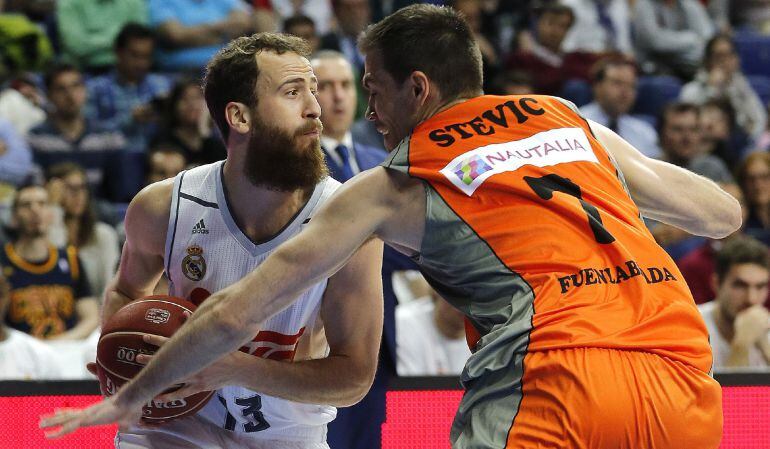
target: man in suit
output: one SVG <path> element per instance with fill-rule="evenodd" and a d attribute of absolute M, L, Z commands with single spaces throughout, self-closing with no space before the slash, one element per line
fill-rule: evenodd
<path fill-rule="evenodd" d="M 318 100 L 321 106 L 323 129 L 321 140 L 322 147 L 331 177 L 343 183 L 360 172 L 376 166 L 386 158 L 387 154 L 383 148 L 381 138 L 376 147 L 371 145 L 372 139 L 361 132 L 367 129 L 363 126 L 354 126 L 354 117 L 357 98 L 355 72 L 343 53 L 331 50 L 317 52 L 311 59 L 311 64 L 318 81 Z M 389 381 L 396 373 L 395 309 L 396 299 L 393 289 L 392 276 L 395 271 L 416 269 L 415 265 L 406 257 L 387 247 L 383 262 L 384 324 L 380 361 L 373 386 L 365 398 L 353 407 L 339 409 L 337 417 L 329 426 L 327 438 L 330 447 L 337 449 L 375 449 L 381 446 L 381 425 L 385 419 L 385 395 Z"/>

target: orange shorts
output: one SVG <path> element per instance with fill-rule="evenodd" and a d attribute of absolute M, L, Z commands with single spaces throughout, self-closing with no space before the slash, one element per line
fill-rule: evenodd
<path fill-rule="evenodd" d="M 592 348 L 580 348 L 529 353 L 524 360 L 524 372 L 521 404 L 508 435 L 506 449 L 556 448 L 583 449 L 717 449 L 720 443 L 722 432 L 721 386 L 707 374 L 686 365 L 650 353 Z"/>

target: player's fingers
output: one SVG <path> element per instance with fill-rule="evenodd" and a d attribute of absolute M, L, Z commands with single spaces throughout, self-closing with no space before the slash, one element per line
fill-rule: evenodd
<path fill-rule="evenodd" d="M 94 362 L 90 362 L 88 363 L 87 363 L 86 367 L 89 372 L 94 375 L 98 375 L 97 368 L 97 364 Z"/>
<path fill-rule="evenodd" d="M 149 344 L 160 347 L 161 346 L 168 340 L 168 339 L 169 338 L 158 335 L 150 334 L 144 334 L 143 337 L 143 341 Z"/>
<path fill-rule="evenodd" d="M 139 363 L 145 365 L 150 362 L 151 358 L 152 360 L 153 355 L 147 354 L 141 354 L 137 355 L 135 360 Z"/>
<path fill-rule="evenodd" d="M 72 409 L 63 408 L 61 409 L 56 409 L 54 413 L 50 415 L 45 415 L 41 416 L 41 420 L 39 422 L 39 427 L 42 428 L 55 427 L 61 425 L 72 417 Z"/>
<path fill-rule="evenodd" d="M 63 424 L 59 430 L 51 432 L 48 432 L 44 435 L 49 439 L 55 439 L 73 432 L 81 427 L 79 419 L 74 419 Z"/>

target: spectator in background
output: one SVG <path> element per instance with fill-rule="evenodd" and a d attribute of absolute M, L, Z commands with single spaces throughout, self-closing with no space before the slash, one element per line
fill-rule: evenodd
<path fill-rule="evenodd" d="M 152 66 L 155 41 L 153 31 L 144 25 L 129 23 L 123 27 L 114 42 L 114 50 L 116 57 L 115 68 L 110 73 L 90 79 L 86 84 L 88 92 L 87 116 L 91 119 L 97 121 L 107 129 L 120 131 L 128 138 L 128 149 L 134 151 L 145 151 L 150 137 L 157 121 L 157 112 L 153 103 L 166 96 L 171 87 L 168 78 L 157 74 L 149 73 Z"/>
<path fill-rule="evenodd" d="M 702 104 L 709 100 L 716 99 L 728 101 L 735 113 L 735 120 L 742 131 L 753 138 L 758 138 L 767 127 L 767 116 L 765 108 L 756 93 L 740 70 L 740 61 L 732 40 L 728 35 L 720 34 L 710 39 L 706 45 L 703 66 L 696 75 L 694 80 L 686 84 L 683 88 L 680 95 L 681 100 L 697 104 Z"/>
<path fill-rule="evenodd" d="M 500 65 L 499 50 L 496 46 L 494 41 L 485 36 L 482 31 L 482 3 L 477 0 L 451 0 L 448 4 L 455 9 L 464 15 L 474 35 L 475 40 L 479 47 L 482 57 L 485 91 L 489 88 L 499 69 Z"/>
<path fill-rule="evenodd" d="M 566 37 L 563 46 L 565 52 L 583 52 L 598 53 L 619 52 L 629 56 L 633 54 L 633 47 L 631 41 L 631 32 L 629 4 L 626 0 L 561 0 L 563 4 L 571 8 L 575 15 L 575 22 Z"/>
<path fill-rule="evenodd" d="M 285 23 L 290 18 L 298 16 L 303 16 L 309 18 L 313 23 L 319 36 L 324 35 L 329 32 L 335 21 L 330 0 L 251 0 L 256 11 L 269 11 L 275 16 L 275 20 L 279 23 Z"/>
<path fill-rule="evenodd" d="M 736 28 L 748 29 L 753 32 L 767 35 L 770 34 L 770 0 L 731 0 L 729 5 L 732 19 L 736 22 L 734 24 Z"/>
<path fill-rule="evenodd" d="M 357 39 L 366 26 L 371 23 L 371 10 L 368 0 L 331 0 L 333 11 L 337 19 L 338 30 L 322 35 L 320 48 L 342 52 L 356 71 L 357 76 L 363 74 L 364 59 L 357 46 Z"/>
<path fill-rule="evenodd" d="M 59 247 L 70 246 L 78 250 L 84 271 L 91 291 L 95 297 L 101 298 L 105 287 L 114 274 L 119 258 L 118 233 L 109 225 L 98 220 L 96 211 L 87 182 L 85 170 L 77 164 L 67 162 L 53 165 L 48 172 L 49 183 L 60 183 L 57 187 L 61 189 L 60 204 L 63 213 L 64 241 L 56 241 L 49 232 L 49 239 Z"/>
<path fill-rule="evenodd" d="M 534 89 L 532 76 L 528 72 L 521 70 L 508 70 L 497 75 L 492 84 L 489 94 L 496 95 L 526 95 L 534 93 Z"/>
<path fill-rule="evenodd" d="M 399 376 L 455 376 L 461 373 L 468 358 L 471 354 L 465 336 L 465 323 L 463 314 L 440 297 L 432 290 L 429 298 L 416 299 L 398 306 L 396 312 L 398 363 L 397 368 Z"/>
<path fill-rule="evenodd" d="M 699 108 L 693 104 L 674 102 L 665 106 L 660 116 L 658 125 L 659 131 L 660 147 L 662 151 L 664 160 L 711 179 L 716 182 L 721 183 L 732 182 L 732 177 L 724 162 L 715 156 L 703 152 L 700 116 Z"/>
<path fill-rule="evenodd" d="M 637 68 L 634 62 L 627 58 L 618 56 L 605 58 L 599 61 L 594 68 L 592 77 L 594 98 L 593 102 L 580 108 L 585 117 L 606 126 L 618 134 L 648 157 L 658 158 L 662 155 L 658 145 L 658 137 L 654 128 L 648 123 L 629 114 L 636 100 L 637 92 Z"/>
<path fill-rule="evenodd" d="M 180 149 L 169 144 L 161 144 L 152 148 L 147 156 L 147 174 L 146 185 L 166 179 L 172 178 L 185 169 L 188 165 L 187 160 L 184 154 Z"/>
<path fill-rule="evenodd" d="M 47 339 L 73 340 L 86 338 L 98 325 L 98 300 L 92 296 L 75 247 L 57 249 L 47 236 L 52 214 L 46 189 L 36 184 L 19 187 L 12 208 L 13 220 L 17 237 L 5 245 L 0 255 L 0 264 L 10 285 L 10 308 L 5 321 L 8 326 L 38 338 Z"/>
<path fill-rule="evenodd" d="M 702 134 L 703 152 L 719 157 L 729 167 L 735 167 L 743 157 L 748 145 L 748 138 L 736 124 L 734 111 L 731 105 L 726 100 L 712 99 L 701 105 L 700 110 Z"/>
<path fill-rule="evenodd" d="M 197 165 L 212 163 L 224 159 L 226 155 L 226 150 L 221 139 L 213 133 L 210 124 L 210 118 L 207 111 L 200 84 L 193 80 L 181 80 L 175 85 L 166 101 L 162 122 L 161 130 L 155 138 L 152 147 L 162 143 L 168 143 L 181 149 L 190 164 Z"/>
<path fill-rule="evenodd" d="M 294 35 L 305 39 L 310 44 L 311 50 L 311 54 L 316 52 L 320 45 L 320 38 L 313 20 L 307 16 L 300 15 L 287 18 L 283 24 L 283 33 Z"/>
<path fill-rule="evenodd" d="M 3 277 L 0 281 L 0 380 L 31 380 L 54 379 L 59 378 L 59 368 L 55 362 L 55 354 L 53 349 L 37 339 L 5 325 L 6 315 L 10 300 L 9 285 Z"/>
<path fill-rule="evenodd" d="M 696 304 L 704 303 L 711 300 L 716 296 L 712 278 L 715 272 L 716 260 L 716 254 L 728 239 L 742 235 L 742 229 L 724 239 L 716 240 L 708 239 L 700 246 L 686 254 L 676 262 L 690 289 Z M 748 209 L 742 191 L 736 183 L 724 183 L 719 186 L 740 201 L 743 216 L 741 221 L 745 224 L 748 215 Z"/>
<path fill-rule="evenodd" d="M 4 119 L 11 123 L 17 133 L 26 138 L 29 130 L 45 121 L 46 114 L 43 108 L 45 101 L 44 95 L 39 88 L 35 79 L 29 74 L 22 73 L 11 79 L 7 87 L 0 92 L 0 118 Z"/>
<path fill-rule="evenodd" d="M 701 61 L 706 41 L 711 38 L 714 32 L 714 27 L 704 7 L 696 0 L 636 0 L 633 14 L 634 40 L 638 58 L 643 72 L 650 73 L 675 75 L 687 79 L 693 76 Z"/>
<path fill-rule="evenodd" d="M 73 65 L 61 64 L 51 68 L 44 78 L 51 109 L 45 122 L 29 131 L 28 139 L 35 162 L 46 168 L 55 163 L 76 158 L 88 162 L 89 181 L 94 189 L 101 194 L 105 192 L 103 188 L 104 172 L 110 156 L 126 147 L 126 137 L 119 131 L 106 130 L 96 122 L 87 119 L 84 114 L 84 106 L 87 100 L 87 94 L 82 75 Z"/>
<path fill-rule="evenodd" d="M 156 27 L 161 47 L 156 60 L 162 69 L 172 71 L 200 71 L 217 51 L 233 38 L 256 31 L 251 8 L 240 0 L 149 0 L 149 14 L 151 26 Z"/>
<path fill-rule="evenodd" d="M 744 222 L 744 228 L 746 233 L 760 240 L 766 245 L 770 245 L 770 153 L 764 152 L 757 152 L 749 155 L 738 167 L 736 171 L 736 176 L 739 184 L 743 190 L 748 208 L 748 217 Z"/>
<path fill-rule="evenodd" d="M 768 259 L 768 248 L 757 240 L 746 237 L 740 237 L 727 242 L 717 255 L 715 275 L 713 281 L 717 294 L 715 300 L 698 306 L 708 329 L 713 353 L 713 365 L 714 369 L 729 368 L 770 367 L 770 312 L 763 304 L 768 295 L 768 283 L 770 279 L 770 263 Z"/>
<path fill-rule="evenodd" d="M 547 2 L 535 10 L 536 17 L 535 24 L 535 36 L 531 39 L 523 39 L 519 49 L 510 56 L 506 63 L 506 68 L 510 70 L 525 70 L 533 75 L 536 93 L 543 94 L 558 95 L 566 80 L 573 78 L 588 80 L 590 68 L 597 61 L 597 56 L 589 53 L 565 53 L 562 47 L 563 42 L 574 21 L 574 14 L 571 8 L 557 2 Z"/>
<path fill-rule="evenodd" d="M 32 154 L 25 140 L 16 132 L 11 123 L 3 119 L 0 119 L 0 203 L 7 199 L 14 186 L 21 185 L 32 171 Z"/>
<path fill-rule="evenodd" d="M 60 40 L 63 54 L 69 61 L 89 71 L 107 71 L 115 62 L 115 55 L 113 51 L 113 44 L 116 37 L 125 24 L 132 22 L 141 23 L 147 23 L 147 6 L 145 0 L 57 0 L 56 13 Z"/>

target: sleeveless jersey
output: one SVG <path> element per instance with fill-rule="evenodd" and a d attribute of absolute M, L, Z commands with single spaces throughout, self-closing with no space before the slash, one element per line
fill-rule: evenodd
<path fill-rule="evenodd" d="M 37 263 L 30 263 L 17 254 L 12 244 L 7 242 L 0 253 L 0 265 L 3 269 L 3 274 L 10 285 L 10 296 L 8 312 L 5 318 L 6 325 L 35 337 L 43 339 L 55 336 L 75 327 L 78 320 L 76 309 L 78 299 L 92 296 L 86 280 L 82 274 L 77 250 L 73 245 L 58 249 L 51 244 L 47 260 Z"/>
<path fill-rule="evenodd" d="M 328 177 L 317 185 L 309 201 L 280 233 L 267 242 L 254 243 L 236 226 L 226 199 L 222 177 L 223 161 L 182 172 L 175 178 L 165 254 L 166 272 L 170 282 L 169 294 L 187 299 L 197 304 L 213 293 L 233 284 L 252 271 L 280 244 L 296 234 L 340 184 Z M 229 386 L 219 390 L 198 415 L 224 429 L 260 439 L 324 442 L 326 434 L 326 424 L 336 417 L 336 408 L 324 405 L 302 404 L 262 394 L 238 386 Z M 288 361 L 294 360 L 298 345 L 306 345 L 311 337 L 318 336 L 322 329 L 319 318 L 320 307 L 326 284 L 325 280 L 314 285 L 299 297 L 286 309 L 265 322 L 262 328 L 249 345 L 240 349 L 260 357 Z M 328 347 L 322 338 L 323 346 L 319 355 L 317 347 L 315 357 L 322 357 L 328 354 Z"/>
<path fill-rule="evenodd" d="M 424 237 L 417 262 L 434 288 L 465 314 L 477 335 L 474 352 L 463 373 L 466 381 L 517 365 L 528 351 L 589 347 L 645 351 L 679 361 L 708 373 L 712 361 L 707 331 L 684 280 L 670 256 L 653 240 L 626 189 L 621 172 L 573 105 L 555 97 L 534 96 L 481 96 L 453 106 L 418 125 L 382 165 L 425 181 L 428 200 Z"/>

